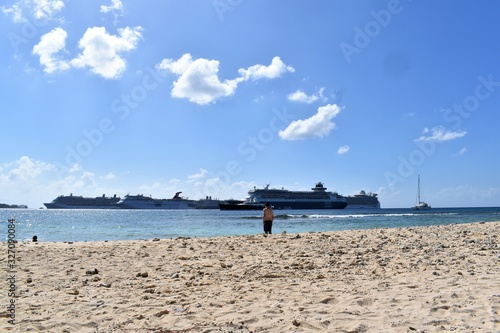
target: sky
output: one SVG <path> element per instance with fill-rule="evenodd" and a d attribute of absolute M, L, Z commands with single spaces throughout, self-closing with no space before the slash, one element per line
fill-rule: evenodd
<path fill-rule="evenodd" d="M 434 207 L 471 207 L 500 206 L 500 1 L 353 0 L 168 0 L 164 1 L 90 0 L 13 0 L 0 3 L 1 120 L 0 177 L 0 203 L 24 204 L 37 209 L 61 194 L 89 196 L 139 194 L 168 199 L 178 191 L 188 198 L 244 198 L 254 186 L 306 191 L 321 181 L 328 189 L 347 196 L 363 191 L 378 193 L 382 208 L 406 208 L 416 204 L 418 174 L 421 179 L 421 198 Z"/>

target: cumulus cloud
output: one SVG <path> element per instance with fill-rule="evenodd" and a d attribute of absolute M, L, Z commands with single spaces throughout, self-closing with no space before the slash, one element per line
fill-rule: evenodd
<path fill-rule="evenodd" d="M 208 173 L 209 172 L 205 169 L 199 169 L 201 170 L 197 173 L 192 175 L 189 175 L 188 178 L 189 180 L 193 180 L 205 178 Z"/>
<path fill-rule="evenodd" d="M 340 155 L 347 153 L 350 149 L 351 148 L 347 145 L 345 145 L 341 147 L 337 150 L 337 153 Z"/>
<path fill-rule="evenodd" d="M 25 22 L 28 20 L 25 16 L 25 12 L 27 12 L 31 15 L 38 20 L 45 19 L 49 19 L 59 12 L 64 8 L 64 0 L 20 0 L 13 3 L 10 7 L 6 6 L 1 7 L 3 13 L 7 15 L 11 15 L 14 22 L 18 23 Z"/>
<path fill-rule="evenodd" d="M 15 161 L 15 162 L 4 165 L 5 169 L 8 170 L 8 173 L 4 180 L 15 181 L 26 181 L 34 179 L 43 173 L 43 172 L 53 170 L 53 166 L 47 163 L 41 161 L 37 161 L 30 158 L 26 156 L 22 156 L 19 160 Z"/>
<path fill-rule="evenodd" d="M 67 36 L 67 32 L 60 28 L 55 28 L 50 32 L 42 36 L 40 42 L 33 47 L 33 54 L 39 55 L 40 59 L 40 64 L 45 67 L 44 72 L 48 73 L 52 73 L 56 71 L 62 71 L 71 68 L 68 62 L 57 57 L 58 52 L 65 50 L 65 43 Z"/>
<path fill-rule="evenodd" d="M 321 98 L 324 102 L 328 99 L 323 97 L 323 94 L 324 88 L 321 88 L 318 92 L 312 95 L 308 95 L 304 92 L 302 90 L 298 90 L 288 95 L 287 98 L 289 101 L 310 104 L 315 102 Z"/>
<path fill-rule="evenodd" d="M 35 18 L 40 19 L 49 18 L 60 11 L 64 8 L 64 1 L 60 0 L 30 0 L 33 5 L 34 14 Z"/>
<path fill-rule="evenodd" d="M 84 51 L 69 63 L 78 68 L 88 67 L 94 73 L 108 79 L 114 79 L 119 78 L 126 68 L 126 61 L 119 55 L 123 52 L 128 52 L 136 48 L 138 41 L 142 37 L 141 33 L 142 29 L 141 27 L 118 29 L 119 36 L 107 34 L 105 27 L 92 27 L 87 30 L 79 42 L 79 48 Z"/>
<path fill-rule="evenodd" d="M 293 93 L 288 95 L 287 98 L 290 101 L 305 103 L 310 104 L 318 100 L 318 97 L 314 95 L 308 96 L 307 94 L 300 90 L 297 90 L 297 91 Z"/>
<path fill-rule="evenodd" d="M 292 121 L 289 126 L 278 133 L 280 137 L 285 140 L 293 140 L 306 139 L 316 137 L 323 137 L 329 134 L 337 125 L 331 120 L 334 118 L 340 113 L 341 109 L 335 104 L 329 104 L 318 108 L 317 113 L 308 119 Z"/>
<path fill-rule="evenodd" d="M 179 77 L 173 84 L 171 95 L 177 98 L 185 98 L 192 102 L 202 105 L 211 103 L 220 98 L 229 96 L 233 94 L 237 87 L 237 82 L 234 80 L 226 80 L 221 82 L 218 76 L 219 66 L 219 61 L 215 60 L 210 60 L 201 58 L 193 60 L 190 54 L 184 54 L 179 60 L 165 59 L 157 66 L 158 69 L 170 72 L 179 76 Z"/>
<path fill-rule="evenodd" d="M 443 142 L 453 140 L 465 136 L 467 132 L 462 130 L 453 131 L 445 129 L 443 126 L 440 126 L 429 129 L 430 128 L 425 128 L 422 133 L 423 135 L 413 141 L 430 141 Z"/>
<path fill-rule="evenodd" d="M 277 78 L 287 72 L 294 71 L 293 68 L 284 64 L 279 57 L 275 57 L 269 66 L 259 65 L 255 65 L 245 69 L 238 69 L 240 76 L 234 79 L 221 80 L 218 75 L 220 62 L 217 60 L 212 60 L 201 58 L 195 59 L 189 54 L 185 54 L 177 60 L 171 59 L 163 59 L 157 66 L 158 70 L 174 74 L 179 77 L 173 84 L 171 95 L 177 98 L 185 98 L 194 103 L 202 105 L 213 103 L 220 98 L 233 95 L 239 83 L 248 80 L 256 80 L 265 78 L 270 79 Z"/>
<path fill-rule="evenodd" d="M 295 70 L 294 68 L 285 64 L 278 56 L 277 56 L 272 59 L 272 63 L 268 66 L 260 65 L 261 64 L 254 65 L 245 69 L 239 69 L 238 72 L 241 76 L 240 80 L 242 81 L 251 80 L 249 79 L 255 80 L 264 79 L 262 78 L 273 79 L 277 78 L 288 72 L 294 72 Z"/>
<path fill-rule="evenodd" d="M 45 67 L 43 72 L 50 73 L 66 70 L 72 67 L 80 68 L 89 67 L 92 72 L 107 79 L 114 79 L 119 78 L 126 68 L 126 62 L 121 53 L 130 51 L 136 48 L 138 42 L 141 37 L 142 27 L 118 29 L 118 35 L 112 35 L 107 33 L 105 27 L 93 27 L 87 29 L 85 33 L 79 42 L 79 48 L 83 50 L 77 57 L 71 60 L 65 60 L 57 56 L 61 52 L 65 51 L 65 42 L 68 34 L 61 28 L 55 28 L 50 32 L 42 36 L 40 41 L 33 49 L 33 54 L 40 56 L 40 64 Z"/>

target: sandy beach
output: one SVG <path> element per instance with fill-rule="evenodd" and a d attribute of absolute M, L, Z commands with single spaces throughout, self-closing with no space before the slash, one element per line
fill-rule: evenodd
<path fill-rule="evenodd" d="M 6 305 L 12 300 L 7 296 L 8 282 L 3 278 L 1 318 L 0 330 L 8 332 L 311 332 L 500 332 L 500 222 L 439 226 L 345 231 L 337 232 L 238 236 L 211 238 L 189 238 L 83 243 L 16 243 L 15 324 L 11 325 Z M 3 272 L 8 278 L 6 253 L 0 260 Z"/>

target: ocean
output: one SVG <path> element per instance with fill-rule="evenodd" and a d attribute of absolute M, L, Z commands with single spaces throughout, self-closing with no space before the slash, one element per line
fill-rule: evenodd
<path fill-rule="evenodd" d="M 9 233 L 15 233 L 16 241 L 30 241 L 35 234 L 40 242 L 78 242 L 128 240 L 187 237 L 198 238 L 257 234 L 262 233 L 261 211 L 181 210 L 79 210 L 55 209 L 51 210 L 19 209 L 1 209 L 0 214 L 0 224 L 2 241 L 6 241 Z M 434 208 L 429 211 L 416 212 L 409 209 L 385 209 L 335 210 L 275 210 L 276 217 L 273 226 L 273 234 L 279 234 L 283 232 L 292 233 L 321 232 L 354 229 L 389 228 L 437 225 L 477 222 L 500 221 L 500 207 L 493 208 Z M 15 219 L 15 228 L 8 227 L 8 219 Z"/>

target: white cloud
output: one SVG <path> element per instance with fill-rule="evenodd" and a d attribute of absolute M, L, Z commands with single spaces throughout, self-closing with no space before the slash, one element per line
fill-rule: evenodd
<path fill-rule="evenodd" d="M 42 36 L 40 42 L 33 47 L 33 54 L 39 55 L 40 59 L 40 64 L 45 67 L 44 72 L 48 73 L 52 73 L 56 71 L 62 71 L 71 68 L 67 61 L 59 59 L 56 55 L 61 51 L 65 51 L 65 43 L 67 36 L 67 32 L 60 28 L 55 28 L 50 32 Z"/>
<path fill-rule="evenodd" d="M 329 134 L 336 126 L 332 119 L 340 113 L 341 109 L 335 104 L 329 104 L 318 108 L 318 112 L 313 116 L 304 120 L 298 120 L 291 122 L 287 128 L 279 132 L 280 137 L 285 140 L 292 140 L 305 139 L 315 137 L 323 137 Z"/>
<path fill-rule="evenodd" d="M 74 163 L 68 171 L 68 173 L 73 173 L 77 172 L 81 170 L 81 166 L 80 165 L 75 163 L 75 165 Z"/>
<path fill-rule="evenodd" d="M 459 156 L 463 155 L 468 151 L 466 147 L 465 147 L 461 149 L 460 149 L 458 153 Z"/>
<path fill-rule="evenodd" d="M 92 27 L 87 30 L 79 42 L 79 48 L 83 50 L 77 57 L 69 61 L 57 57 L 58 53 L 65 51 L 65 42 L 68 34 L 61 28 L 55 28 L 50 32 L 42 36 L 40 41 L 33 49 L 33 54 L 40 55 L 40 64 L 45 67 L 43 71 L 49 74 L 59 71 L 68 70 L 71 66 L 79 68 L 89 67 L 92 72 L 108 79 L 118 79 L 126 68 L 126 62 L 120 55 L 120 53 L 130 51 L 136 48 L 138 42 L 141 37 L 142 27 L 118 29 L 118 36 L 108 34 L 104 27 Z"/>
<path fill-rule="evenodd" d="M 439 126 L 432 129 L 426 128 L 422 131 L 423 135 L 413 141 L 430 141 L 443 142 L 453 140 L 465 136 L 467 132 L 462 130 L 454 131 L 446 130 L 443 126 Z"/>
<path fill-rule="evenodd" d="M 288 95 L 287 98 L 290 101 L 305 103 L 310 104 L 318 100 L 318 96 L 314 95 L 309 96 L 301 90 L 297 90 L 297 91 Z"/>
<path fill-rule="evenodd" d="M 84 171 L 79 181 L 77 181 L 75 185 L 79 187 L 95 187 L 96 185 L 95 178 L 95 174 L 91 172 L 85 171 Z"/>
<path fill-rule="evenodd" d="M 205 169 L 200 169 L 199 173 L 191 175 L 188 176 L 188 179 L 193 180 L 205 178 L 208 173 L 209 172 Z"/>
<path fill-rule="evenodd" d="M 312 95 L 308 95 L 304 92 L 302 90 L 298 90 L 288 95 L 287 98 L 289 101 L 310 104 L 320 99 L 321 98 L 323 102 L 325 102 L 329 99 L 323 96 L 324 87 L 322 87 L 318 92 Z"/>
<path fill-rule="evenodd" d="M 113 12 L 117 12 L 122 13 L 123 11 L 123 5 L 121 1 L 119 0 L 112 0 L 112 4 L 109 6 L 101 5 L 100 10 L 100 12 L 105 13 Z"/>
<path fill-rule="evenodd" d="M 346 145 L 345 145 L 341 147 L 337 150 L 337 153 L 340 155 L 342 155 L 346 153 L 350 150 L 350 147 Z"/>
<path fill-rule="evenodd" d="M 23 14 L 22 10 L 18 4 L 15 4 L 10 7 L 6 7 L 2 6 L 1 8 L 2 12 L 6 15 L 10 15 L 12 16 L 12 20 L 16 23 L 21 23 L 26 21 L 26 19 Z"/>
<path fill-rule="evenodd" d="M 64 8 L 64 1 L 60 0 L 32 0 L 33 7 L 34 13 L 35 18 L 40 19 L 49 18 L 60 11 Z"/>
<path fill-rule="evenodd" d="M 120 55 L 120 53 L 130 51 L 136 48 L 138 41 L 142 37 L 141 33 L 142 29 L 141 27 L 118 29 L 118 36 L 108 34 L 104 27 L 92 27 L 87 30 L 79 42 L 79 47 L 84 51 L 76 58 L 71 60 L 71 64 L 76 67 L 90 67 L 92 72 L 108 79 L 114 79 L 119 78 L 126 68 L 126 61 Z"/>
<path fill-rule="evenodd" d="M 53 170 L 53 168 L 51 165 L 44 162 L 34 160 L 26 156 L 22 156 L 20 159 L 14 162 L 7 165 L 9 168 L 8 177 L 7 177 L 9 181 L 28 181 L 34 179 L 38 176 L 42 174 L 43 172 Z"/>
<path fill-rule="evenodd" d="M 245 81 L 250 79 L 255 80 L 266 78 L 269 79 L 273 79 L 277 78 L 281 76 L 287 72 L 294 72 L 295 70 L 294 68 L 285 64 L 278 56 L 277 56 L 272 59 L 271 65 L 266 66 L 258 64 L 247 68 L 248 69 L 239 69 L 238 72 L 241 76 L 241 81 Z"/>
<path fill-rule="evenodd" d="M 164 59 L 157 67 L 158 69 L 170 72 L 180 77 L 173 83 L 173 87 L 171 93 L 173 97 L 180 98 L 186 98 L 190 101 L 202 105 L 209 104 L 222 97 L 226 97 L 232 95 L 237 87 L 237 82 L 233 80 L 220 81 L 217 74 L 218 73 L 219 61 L 200 58 L 193 61 L 191 54 L 184 54 L 180 59 L 176 61 L 172 59 Z"/>
<path fill-rule="evenodd" d="M 38 20 L 45 19 L 50 19 L 64 8 L 64 0 L 20 0 L 15 2 L 12 6 L 8 7 L 4 6 L 1 7 L 3 13 L 7 15 L 12 15 L 13 22 L 19 23 L 27 21 L 24 12 L 29 12 L 34 18 Z"/>
<path fill-rule="evenodd" d="M 284 64 L 279 57 L 275 57 L 269 66 L 255 65 L 245 69 L 238 70 L 241 76 L 231 80 L 230 79 L 221 81 L 218 75 L 220 62 L 216 60 L 211 60 L 200 58 L 194 60 L 190 54 L 185 54 L 177 60 L 171 59 L 164 59 L 157 65 L 157 69 L 177 75 L 178 79 L 173 84 L 171 95 L 177 98 L 185 98 L 194 103 L 202 105 L 213 103 L 220 98 L 230 96 L 234 94 L 237 87 L 238 83 L 252 79 L 256 80 L 264 78 L 272 79 L 276 78 L 289 71 L 294 71 L 293 68 Z"/>
<path fill-rule="evenodd" d="M 116 174 L 115 176 L 114 172 L 110 172 L 102 177 L 106 180 L 111 180 L 116 179 Z"/>
<path fill-rule="evenodd" d="M 122 16 L 123 14 L 123 5 L 121 1 L 122 0 L 112 0 L 112 4 L 109 6 L 101 5 L 100 10 L 100 12 L 105 13 L 112 13 L 114 17 L 114 23 L 116 26 L 118 17 Z"/>

